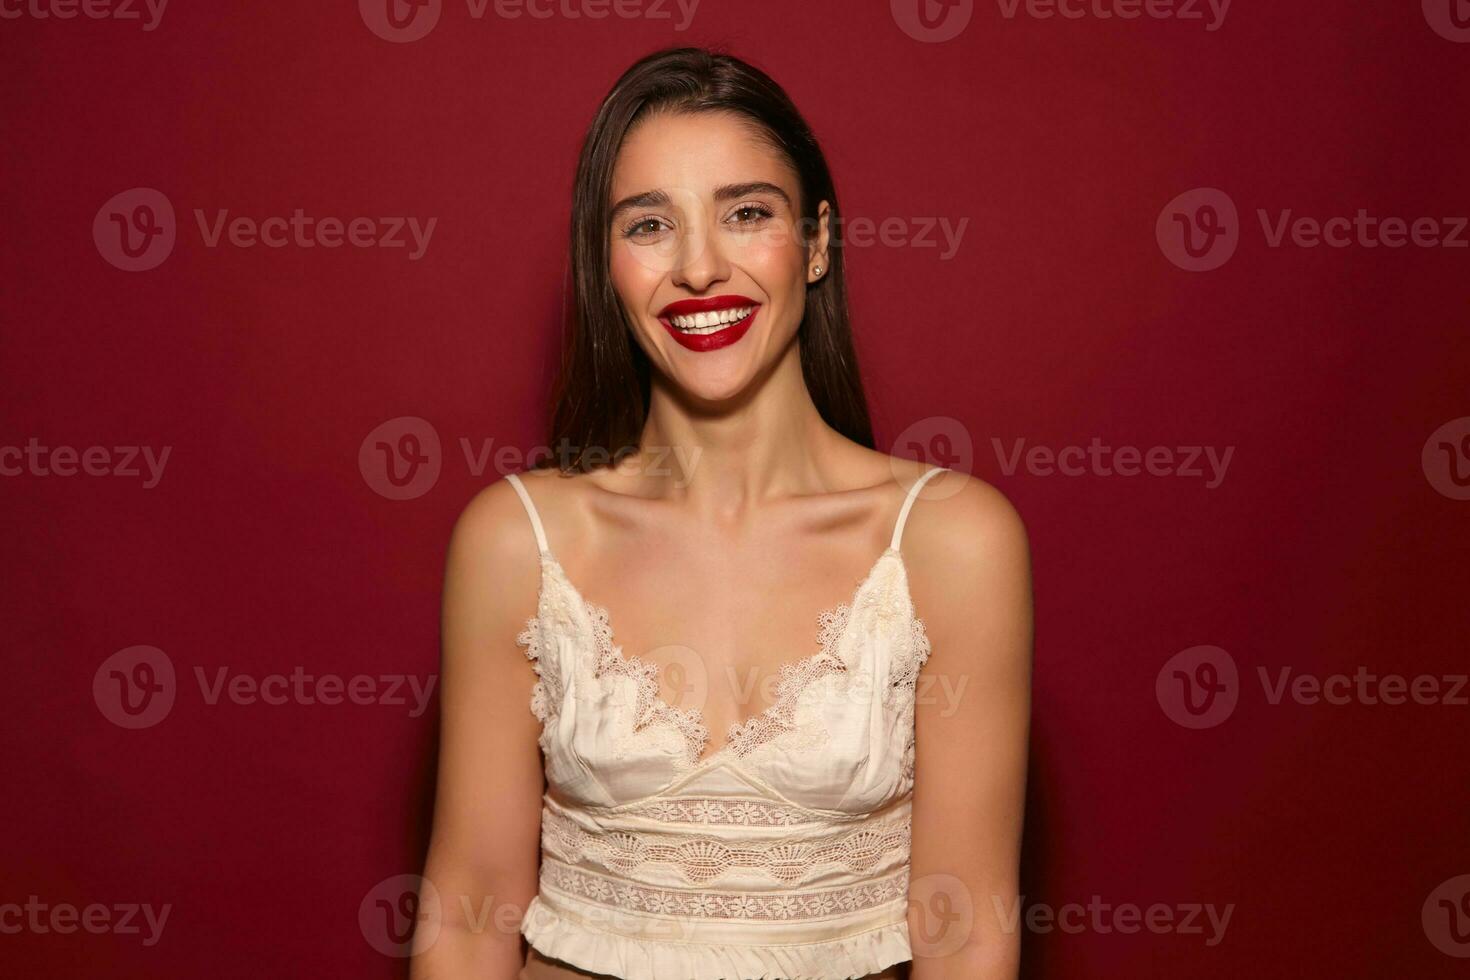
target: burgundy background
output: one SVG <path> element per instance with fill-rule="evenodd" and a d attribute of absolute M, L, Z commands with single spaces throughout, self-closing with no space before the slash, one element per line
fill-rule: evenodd
<path fill-rule="evenodd" d="M 1027 977 L 1452 976 L 1466 969 L 1427 940 L 1419 910 L 1436 885 L 1469 869 L 1466 707 L 1269 704 L 1255 671 L 1465 673 L 1467 504 L 1436 493 L 1419 461 L 1430 432 L 1469 411 L 1465 249 L 1268 248 L 1254 212 L 1447 218 L 1468 213 L 1466 101 L 1470 48 L 1432 32 L 1418 3 L 1236 2 L 1217 32 L 1198 21 L 1007 18 L 986 2 L 957 39 L 931 45 L 905 35 L 884 3 L 704 0 L 687 32 L 665 20 L 477 19 L 454 0 L 424 40 L 393 45 L 370 32 L 352 3 L 171 3 L 156 31 L 114 20 L 4 19 L 3 334 L 3 445 L 173 447 L 163 480 L 25 475 L 0 479 L 6 535 L 2 901 L 173 904 L 159 945 L 120 935 L 0 935 L 4 972 L 25 977 L 402 976 L 404 963 L 375 952 L 358 926 L 359 903 L 385 877 L 420 871 L 429 823 L 437 708 L 413 719 L 405 706 L 206 704 L 193 673 L 434 674 L 444 545 L 458 509 L 498 471 L 471 472 L 458 443 L 537 446 L 560 313 L 571 175 L 582 131 L 610 83 L 638 54 L 672 43 L 723 43 L 784 83 L 824 141 L 848 217 L 969 220 L 959 251 L 876 244 L 847 252 L 859 344 L 883 448 L 910 425 L 973 439 L 973 471 L 1003 488 L 1027 519 L 1034 551 L 1037 624 L 1034 754 L 1024 875 L 1027 903 L 1235 903 L 1223 943 L 1175 934 L 1033 933 L 1026 938 Z M 314 216 L 437 216 L 429 251 L 416 263 L 402 249 L 205 247 L 192 210 L 266 218 L 301 207 Z M 1236 447 L 1225 480 L 1004 472 L 992 444 L 1086 445 L 1095 435 L 1111 445 Z M 1242 214 L 1239 251 L 1216 272 L 1182 272 L 1162 254 L 1153 225 L 1167 201 L 1197 186 L 1226 190 Z M 167 194 L 179 217 L 175 251 L 154 271 L 123 273 L 98 255 L 91 223 L 109 197 L 141 185 Z M 1195 732 L 1168 720 L 1153 691 L 1167 659 L 1200 643 L 1222 646 L 1241 668 L 1240 705 L 1223 725 Z M 91 692 L 104 659 L 137 643 L 160 647 L 178 670 L 177 703 L 157 726 L 129 732 L 106 720 Z M 413 500 L 386 500 L 359 471 L 358 451 L 370 430 L 402 415 L 429 419 L 443 442 L 441 478 Z"/>

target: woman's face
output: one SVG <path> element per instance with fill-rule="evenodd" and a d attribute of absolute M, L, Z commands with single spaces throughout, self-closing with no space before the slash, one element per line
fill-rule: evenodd
<path fill-rule="evenodd" d="M 638 342 L 660 372 L 683 391 L 712 403 L 736 396 L 781 356 L 793 339 L 803 316 L 806 284 L 819 278 L 812 269 L 826 266 L 824 232 L 808 248 L 800 221 L 797 176 L 783 157 L 757 136 L 753 124 L 729 113 L 658 113 L 640 122 L 626 137 L 613 170 L 609 235 L 611 279 Z M 821 202 L 821 226 L 825 232 L 827 207 Z"/>

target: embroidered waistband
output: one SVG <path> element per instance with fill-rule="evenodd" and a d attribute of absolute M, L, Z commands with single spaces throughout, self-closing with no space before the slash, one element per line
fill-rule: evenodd
<path fill-rule="evenodd" d="M 867 910 L 907 897 L 908 867 L 871 880 L 842 886 L 768 893 L 748 892 L 725 892 L 649 887 L 580 869 L 551 858 L 543 858 L 540 876 L 541 890 L 559 892 L 606 909 L 611 913 L 640 913 L 706 920 L 763 920 L 774 921 L 812 919 Z"/>
<path fill-rule="evenodd" d="M 550 810 L 543 811 L 542 850 L 572 864 L 587 858 L 614 871 L 629 874 L 645 864 L 655 862 L 675 865 L 687 882 L 704 884 L 735 868 L 756 869 L 785 884 L 800 881 L 813 871 L 835 865 L 857 873 L 870 870 L 886 858 L 907 855 L 912 838 L 909 817 L 880 824 L 862 826 L 822 837 L 734 842 L 704 835 L 620 830 L 605 832 L 589 831 Z"/>

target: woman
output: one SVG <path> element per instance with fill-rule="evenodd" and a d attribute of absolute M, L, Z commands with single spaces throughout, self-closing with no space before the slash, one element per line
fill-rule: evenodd
<path fill-rule="evenodd" d="M 682 48 L 645 57 L 618 81 L 589 128 L 575 180 L 572 245 L 576 313 L 552 429 L 566 459 L 488 486 L 464 510 L 450 541 L 443 614 L 442 731 L 438 794 L 425 878 L 436 887 L 441 918 L 419 932 L 415 978 L 900 977 L 973 979 L 1016 976 L 1020 940 L 1014 929 L 1029 712 L 1031 607 L 1026 532 L 1007 500 L 979 479 L 875 452 L 848 324 L 837 199 L 820 147 L 783 91 L 761 72 L 730 56 Z"/>

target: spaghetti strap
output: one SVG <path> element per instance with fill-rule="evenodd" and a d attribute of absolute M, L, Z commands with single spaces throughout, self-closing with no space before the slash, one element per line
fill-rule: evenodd
<path fill-rule="evenodd" d="M 524 487 L 518 475 L 512 473 L 505 476 L 506 480 L 512 485 L 519 497 L 530 520 L 536 539 L 539 552 L 543 555 L 551 554 L 539 514 L 528 493 Z"/>
<path fill-rule="evenodd" d="M 946 471 L 946 468 L 935 466 L 923 474 L 913 485 L 908 492 L 899 514 L 893 533 L 890 546 L 891 550 L 898 551 L 903 530 L 911 508 L 920 490 L 927 481 L 938 473 Z"/>

